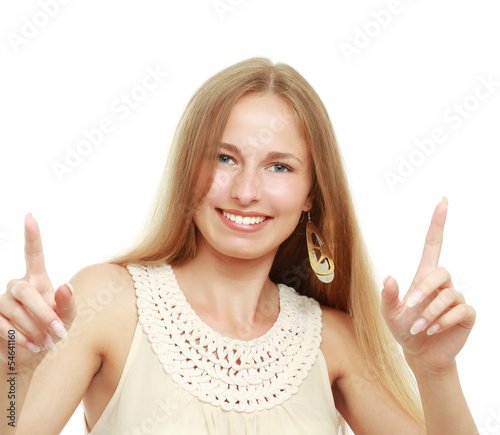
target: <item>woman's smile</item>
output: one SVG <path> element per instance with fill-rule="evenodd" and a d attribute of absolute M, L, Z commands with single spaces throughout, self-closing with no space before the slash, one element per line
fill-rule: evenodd
<path fill-rule="evenodd" d="M 237 231 L 250 232 L 258 231 L 266 226 L 272 219 L 272 217 L 256 212 L 246 212 L 234 210 L 217 209 L 218 213 L 225 225 L 232 229 Z"/>

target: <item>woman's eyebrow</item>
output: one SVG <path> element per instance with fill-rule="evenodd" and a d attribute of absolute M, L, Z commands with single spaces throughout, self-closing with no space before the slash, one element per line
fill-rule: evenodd
<path fill-rule="evenodd" d="M 241 155 L 241 150 L 236 146 L 232 144 L 226 143 L 222 143 L 219 145 L 223 148 L 227 149 L 227 150 Z"/>
<path fill-rule="evenodd" d="M 267 154 L 267 159 L 274 159 L 278 160 L 285 159 L 289 159 L 289 158 L 297 160 L 300 164 L 303 164 L 302 160 L 298 157 L 296 155 L 289 153 L 275 152 L 271 152 Z"/>
<path fill-rule="evenodd" d="M 283 159 L 289 159 L 289 158 L 297 160 L 300 164 L 303 164 L 303 162 L 300 158 L 295 155 L 291 153 L 284 153 L 276 151 L 272 151 L 267 154 L 266 159 L 274 159 L 278 160 Z M 221 143 L 221 147 L 228 150 L 228 151 L 241 155 L 242 153 L 240 149 L 236 146 L 232 144 L 226 143 Z"/>

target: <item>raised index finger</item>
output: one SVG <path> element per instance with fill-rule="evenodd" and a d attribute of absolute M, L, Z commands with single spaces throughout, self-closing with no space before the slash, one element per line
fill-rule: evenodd
<path fill-rule="evenodd" d="M 443 197 L 442 201 L 437 205 L 432 217 L 430 225 L 427 233 L 422 256 L 419 266 L 417 270 L 417 275 L 421 272 L 429 272 L 436 268 L 438 265 L 443 239 L 444 228 L 445 224 L 448 207 L 448 201 L 446 197 Z"/>
<path fill-rule="evenodd" d="M 32 216 L 30 212 L 25 218 L 25 252 L 26 272 L 28 276 L 45 275 L 46 273 L 43 249 L 39 227 L 37 221 Z"/>

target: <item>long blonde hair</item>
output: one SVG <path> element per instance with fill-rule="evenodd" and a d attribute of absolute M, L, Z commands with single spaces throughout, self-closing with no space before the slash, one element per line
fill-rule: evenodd
<path fill-rule="evenodd" d="M 167 262 L 173 265 L 182 263 L 196 254 L 196 229 L 193 219 L 194 208 L 206 194 L 212 182 L 220 142 L 230 111 L 238 99 L 252 93 L 277 95 L 290 106 L 307 143 L 312 159 L 313 186 L 312 193 L 314 200 L 311 217 L 333 252 L 336 276 L 331 284 L 320 282 L 314 274 L 309 272 L 305 233 L 306 220 L 301 221 L 295 230 L 279 248 L 270 273 L 271 281 L 291 285 L 300 293 L 314 298 L 322 304 L 344 311 L 352 317 L 358 339 L 373 378 L 409 417 L 424 427 L 423 415 L 414 380 L 380 313 L 379 290 L 359 227 L 333 128 L 325 107 L 314 89 L 296 70 L 284 63 L 273 64 L 269 59 L 258 57 L 239 62 L 221 71 L 210 78 L 198 89 L 189 102 L 178 124 L 163 175 L 152 208 L 145 226 L 132 247 L 107 261 L 114 264 L 140 263 L 152 265 Z M 339 415 L 344 430 L 345 423 Z"/>

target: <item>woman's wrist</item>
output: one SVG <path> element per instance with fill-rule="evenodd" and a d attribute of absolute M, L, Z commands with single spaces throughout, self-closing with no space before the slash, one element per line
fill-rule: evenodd
<path fill-rule="evenodd" d="M 455 358 L 450 365 L 441 367 L 434 367 L 429 365 L 420 359 L 411 356 L 404 353 L 405 360 L 415 376 L 417 381 L 426 379 L 430 380 L 434 380 L 439 382 L 446 381 L 453 378 L 458 377 L 458 372 Z"/>

